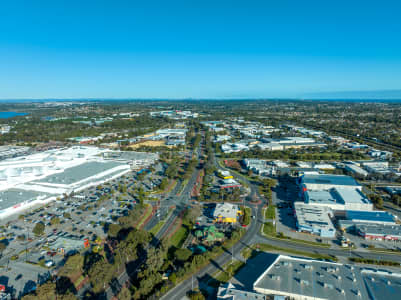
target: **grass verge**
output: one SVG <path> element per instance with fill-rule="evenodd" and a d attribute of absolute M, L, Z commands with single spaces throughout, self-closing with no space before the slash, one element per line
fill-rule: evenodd
<path fill-rule="evenodd" d="M 272 222 L 265 222 L 263 228 L 263 233 L 266 235 L 274 237 L 276 236 L 276 229 Z"/>
<path fill-rule="evenodd" d="M 135 227 L 137 228 L 141 228 L 141 227 L 146 220 L 148 219 L 152 212 L 152 206 L 149 204 L 144 204 L 146 205 L 146 209 L 141 219 L 137 224 Z"/>
<path fill-rule="evenodd" d="M 259 250 L 268 252 L 269 251 L 277 251 L 284 252 L 296 255 L 304 256 L 309 257 L 316 259 L 326 260 L 337 261 L 337 257 L 323 254 L 320 254 L 302 251 L 294 249 L 287 248 L 275 246 L 267 244 L 257 244 L 253 246 L 252 247 L 253 250 L 258 251 L 255 249 L 259 249 Z M 252 257 L 256 253 L 252 252 L 250 257 Z M 248 253 L 244 253 L 245 255 Z"/>
<path fill-rule="evenodd" d="M 279 240 L 285 240 L 292 243 L 296 243 L 301 244 L 310 245 L 318 247 L 330 248 L 330 245 L 328 244 L 299 239 L 292 238 L 284 235 L 281 232 L 279 233 L 276 232 L 276 229 L 272 222 L 265 222 L 262 228 L 262 231 L 264 235 L 270 238 L 276 239 Z"/>
<path fill-rule="evenodd" d="M 171 246 L 173 246 L 177 248 L 180 248 L 182 244 L 185 240 L 188 234 L 188 230 L 186 226 L 181 225 L 181 227 L 172 235 L 170 240 L 171 244 Z"/>
<path fill-rule="evenodd" d="M 219 287 L 221 283 L 227 283 L 244 265 L 245 267 L 245 263 L 237 260 L 236 261 L 225 264 L 222 271 L 218 271 L 213 274 L 212 278 L 208 281 L 208 285 L 215 288 Z"/>
<path fill-rule="evenodd" d="M 352 262 L 356 263 L 369 264 L 379 265 L 386 266 L 392 266 L 401 267 L 401 264 L 398 262 L 393 261 L 381 260 L 367 259 L 356 257 L 349 257 L 351 258 L 347 258 Z"/>
<path fill-rule="evenodd" d="M 269 205 L 265 210 L 265 219 L 274 219 L 276 218 L 275 211 L 276 206 L 272 205 Z"/>
<path fill-rule="evenodd" d="M 181 185 L 177 194 L 181 194 L 184 189 L 186 186 L 189 180 L 188 179 L 184 179 L 184 181 L 182 181 Z"/>

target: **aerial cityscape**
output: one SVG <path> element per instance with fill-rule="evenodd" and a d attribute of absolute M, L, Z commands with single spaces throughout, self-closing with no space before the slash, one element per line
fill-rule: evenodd
<path fill-rule="evenodd" d="M 0 215 L 0 300 L 159 300 L 293 300 L 401 300 L 401 88 L 401 3 L 391 0 L 384 5 L 371 1 L 200 1 L 23 1 L 6 1 L 0 4 Z"/>

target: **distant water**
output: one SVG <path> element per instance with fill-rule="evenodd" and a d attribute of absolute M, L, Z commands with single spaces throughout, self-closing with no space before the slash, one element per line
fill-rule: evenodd
<path fill-rule="evenodd" d="M 11 112 L 0 112 L 0 119 L 6 119 L 18 116 L 22 116 L 27 115 L 27 113 Z"/>

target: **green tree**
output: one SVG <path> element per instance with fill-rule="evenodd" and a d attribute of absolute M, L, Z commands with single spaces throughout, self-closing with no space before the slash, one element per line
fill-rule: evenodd
<path fill-rule="evenodd" d="M 52 225 L 56 225 L 60 224 L 60 220 L 59 217 L 54 217 L 50 220 L 50 224 Z"/>
<path fill-rule="evenodd" d="M 34 293 L 26 295 L 22 297 L 22 300 L 47 300 L 51 299 L 64 300 L 74 300 L 79 299 L 75 296 L 69 291 L 63 294 L 58 294 L 58 290 L 59 290 L 56 283 L 49 281 L 39 286 Z"/>
<path fill-rule="evenodd" d="M 159 187 L 160 190 L 164 190 L 166 189 L 168 184 L 168 180 L 167 178 L 163 178 L 163 179 L 160 184 Z"/>
<path fill-rule="evenodd" d="M 45 225 L 41 222 L 37 222 L 32 231 L 36 236 L 39 236 L 43 234 L 45 229 Z"/>
<path fill-rule="evenodd" d="M 192 253 L 189 249 L 177 249 L 174 253 L 174 255 L 176 259 L 183 262 L 188 260 Z"/>
<path fill-rule="evenodd" d="M 118 234 L 122 227 L 120 225 L 116 224 L 110 224 L 108 228 L 108 232 L 107 232 L 110 237 L 117 237 Z"/>
<path fill-rule="evenodd" d="M 132 296 L 130 291 L 127 287 L 123 287 L 119 293 L 117 298 L 120 300 L 131 300 L 132 298 Z"/>

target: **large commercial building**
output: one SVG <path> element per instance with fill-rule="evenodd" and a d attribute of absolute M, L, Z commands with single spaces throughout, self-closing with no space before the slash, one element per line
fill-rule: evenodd
<path fill-rule="evenodd" d="M 329 190 L 308 190 L 303 193 L 304 197 L 305 203 L 313 205 L 324 206 L 331 208 L 333 210 L 373 210 L 373 204 L 369 200 L 359 189 L 345 188 L 333 188 Z"/>
<path fill-rule="evenodd" d="M 98 185 L 118 177 L 132 170 L 148 166 L 154 163 L 158 158 L 158 154 L 148 153 L 112 151 L 95 147 L 74 146 L 69 148 L 50 150 L 26 156 L 4 160 L 0 162 L 0 218 L 10 215 L 37 204 L 43 204 L 55 200 L 62 195 L 80 191 L 91 186 Z"/>
<path fill-rule="evenodd" d="M 328 218 L 329 220 L 333 211 L 338 218 L 345 215 L 347 218 L 339 220 L 339 227 L 343 230 L 348 230 L 355 227 L 353 226 L 361 220 L 352 220 L 355 218 L 362 218 L 373 223 L 379 220 L 383 220 L 384 212 L 377 212 L 373 211 L 373 205 L 369 199 L 362 193 L 362 187 L 351 176 L 319 174 L 317 175 L 310 174 L 306 174 L 300 177 L 301 193 L 306 206 L 311 206 L 312 211 L 318 207 L 330 209 Z M 319 228 L 320 224 L 315 222 L 313 213 L 304 214 L 302 220 L 305 225 L 299 226 L 298 230 L 314 233 L 322 236 L 321 232 Z M 322 210 L 321 214 L 324 214 L 324 210 Z"/>
<path fill-rule="evenodd" d="M 310 259 L 297 258 L 283 255 L 279 255 L 269 267 L 259 277 L 253 284 L 254 290 L 259 293 L 270 296 L 280 295 L 297 300 L 314 300 L 337 299 L 356 300 L 371 299 L 378 300 L 399 299 L 401 292 L 401 274 L 371 267 L 367 268 L 346 264 L 326 262 Z"/>
<path fill-rule="evenodd" d="M 333 215 L 331 209 L 327 207 L 323 206 L 311 205 L 305 204 L 301 202 L 295 202 L 294 208 L 295 208 L 297 230 L 301 232 L 305 232 L 318 235 L 322 237 L 332 238 L 335 237 L 335 233 L 336 231 L 331 219 Z"/>
<path fill-rule="evenodd" d="M 361 185 L 356 182 L 355 179 L 349 176 L 341 175 L 322 174 L 316 175 L 311 174 L 307 174 L 300 177 L 300 183 L 304 190 L 328 190 L 332 188 L 347 188 L 363 190 L 362 189 Z"/>

